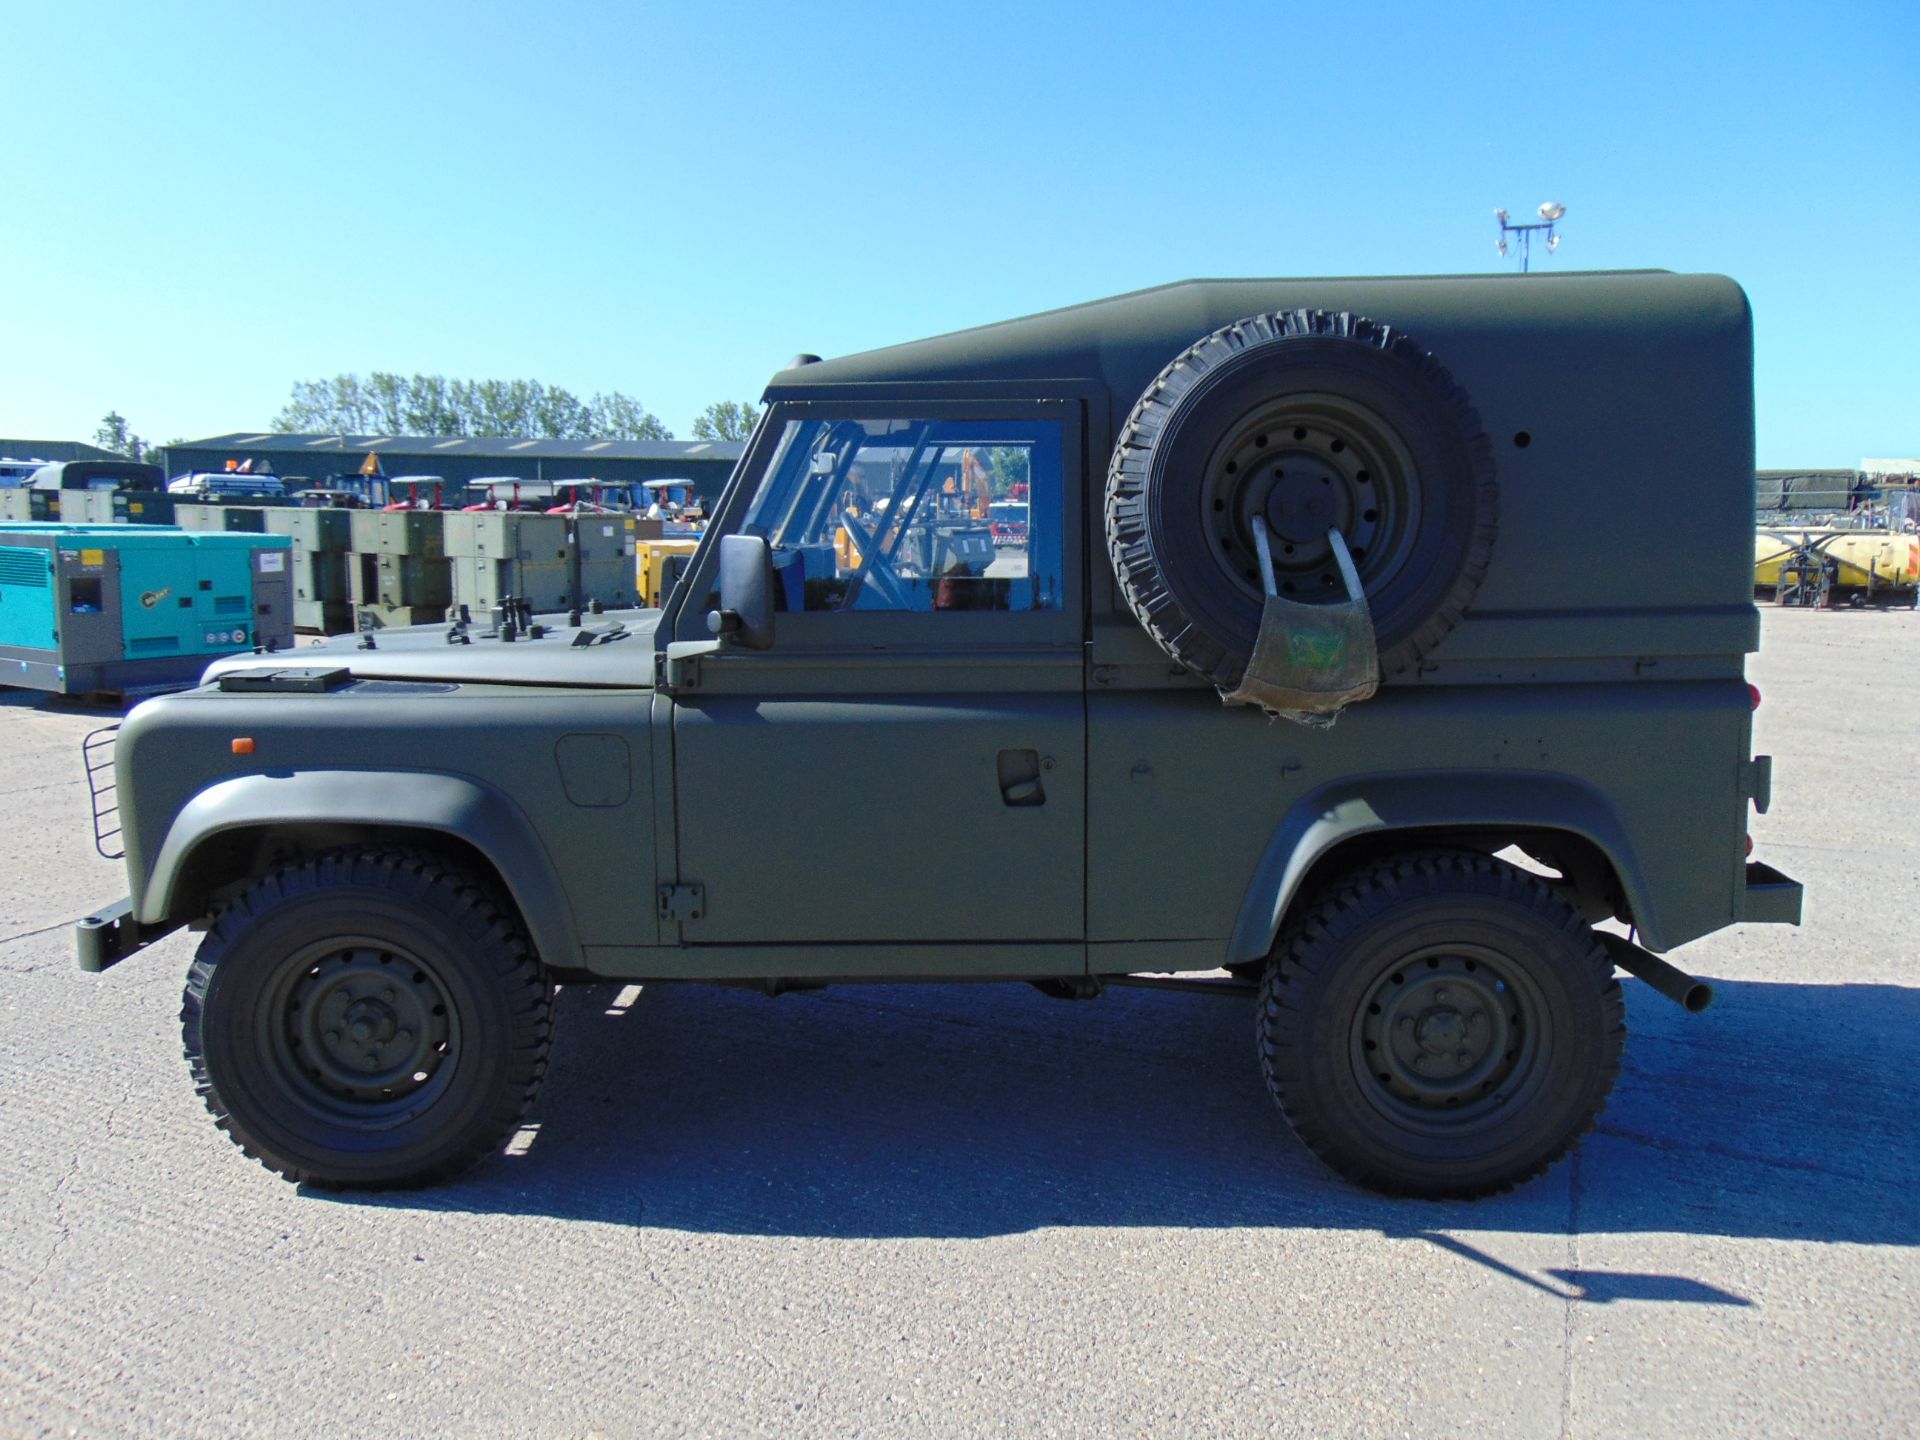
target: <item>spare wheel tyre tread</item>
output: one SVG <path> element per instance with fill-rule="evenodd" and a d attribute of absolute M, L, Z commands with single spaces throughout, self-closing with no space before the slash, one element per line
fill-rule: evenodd
<path fill-rule="evenodd" d="M 1408 670 L 1458 624 L 1487 570 L 1497 527 L 1498 489 L 1490 441 L 1469 398 L 1439 361 L 1405 333 L 1349 312 L 1296 309 L 1242 319 L 1213 332 L 1171 361 L 1147 388 L 1123 424 L 1110 464 L 1104 508 L 1109 553 L 1123 598 L 1142 624 L 1172 659 L 1226 691 L 1239 683 L 1258 627 L 1260 599 L 1250 553 L 1235 555 L 1231 594 L 1221 584 L 1228 567 L 1201 528 L 1203 470 L 1218 465 L 1234 425 L 1297 400 L 1324 403 L 1401 459 L 1407 512 L 1403 563 L 1376 588 L 1381 555 L 1361 567 L 1378 634 L 1383 675 Z M 1328 429 L 1333 456 L 1343 450 L 1338 421 Z M 1225 416 L 1198 413 L 1212 401 Z M 1340 461 L 1322 467 L 1338 475 Z"/>

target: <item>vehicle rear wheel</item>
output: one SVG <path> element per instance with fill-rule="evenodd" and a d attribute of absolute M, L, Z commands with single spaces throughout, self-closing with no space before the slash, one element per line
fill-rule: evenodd
<path fill-rule="evenodd" d="M 1328 532 L 1339 530 L 1352 556 L 1370 611 L 1383 675 L 1407 669 L 1456 625 L 1486 571 L 1495 534 L 1498 494 L 1490 442 L 1468 397 L 1434 357 L 1398 329 L 1349 313 L 1301 309 L 1249 317 L 1206 336 L 1167 366 L 1132 407 L 1111 459 L 1105 495 L 1106 536 L 1121 594 L 1169 657 L 1227 691 L 1239 684 L 1259 633 L 1264 595 L 1252 520 L 1262 518 L 1272 538 L 1272 559 L 1281 598 L 1309 605 L 1347 600 Z"/>
<path fill-rule="evenodd" d="M 429 857 L 398 849 L 357 848 L 323 854 L 264 875 L 219 912 L 191 967 L 182 1010 L 183 1043 L 198 1092 L 217 1122 L 244 1151 L 287 1179 L 346 1189 L 421 1185 L 449 1177 L 501 1145 L 531 1104 L 545 1070 L 551 1034 L 551 988 L 519 920 L 472 876 Z"/>
<path fill-rule="evenodd" d="M 1497 1193 L 1547 1170 L 1595 1121 L 1617 1075 L 1624 1037 L 1624 1003 L 1605 951 L 1571 907 L 1536 877 L 1478 853 L 1440 851 L 1406 855 L 1356 871 L 1288 929 L 1263 989 L 1258 1030 L 1260 1058 L 1269 1089 L 1299 1136 L 1337 1171 L 1372 1190 L 1433 1198 L 1465 1198 Z"/>

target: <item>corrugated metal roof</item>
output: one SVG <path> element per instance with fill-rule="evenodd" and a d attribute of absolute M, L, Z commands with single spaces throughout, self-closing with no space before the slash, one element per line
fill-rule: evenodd
<path fill-rule="evenodd" d="M 125 457 L 91 444 L 73 441 L 18 439 L 0 438 L 0 457 L 19 460 L 37 460 L 47 463 L 63 461 L 97 460 L 106 461 L 121 460 Z"/>
<path fill-rule="evenodd" d="M 390 451 L 500 457 L 545 456 L 557 457 L 591 455 L 596 457 L 663 460 L 696 459 L 732 462 L 745 450 L 743 442 L 715 441 L 660 441 L 521 439 L 490 437 L 457 437 L 368 435 L 263 434 L 258 432 L 235 432 L 181 443 L 180 448 L 198 450 L 242 450 L 261 453 L 335 451 L 353 454 Z"/>

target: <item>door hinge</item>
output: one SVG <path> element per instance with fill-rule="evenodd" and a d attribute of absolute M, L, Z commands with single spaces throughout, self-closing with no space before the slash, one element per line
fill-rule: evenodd
<path fill-rule="evenodd" d="M 676 884 L 657 887 L 659 917 L 663 922 L 682 923 L 703 919 L 704 914 L 704 886 L 696 884 Z"/>
<path fill-rule="evenodd" d="M 1752 800 L 1756 813 L 1765 814 L 1770 807 L 1772 775 L 1772 756 L 1755 756 L 1741 766 L 1741 791 L 1744 797 Z"/>
<path fill-rule="evenodd" d="M 664 685 L 670 692 L 696 690 L 700 684 L 700 662 L 703 657 L 718 653 L 726 643 L 723 639 L 708 641 L 686 642 L 671 642 L 666 648 L 665 654 L 655 662 L 661 667 L 657 673 Z"/>

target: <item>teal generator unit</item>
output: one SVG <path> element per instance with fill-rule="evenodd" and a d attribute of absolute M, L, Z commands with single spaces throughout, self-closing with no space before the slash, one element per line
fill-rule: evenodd
<path fill-rule="evenodd" d="M 289 536 L 189 533 L 170 526 L 0 523 L 0 684 L 71 694 L 179 688 L 195 684 L 207 664 L 218 657 L 257 647 L 280 649 L 292 646 L 294 614 Z"/>

